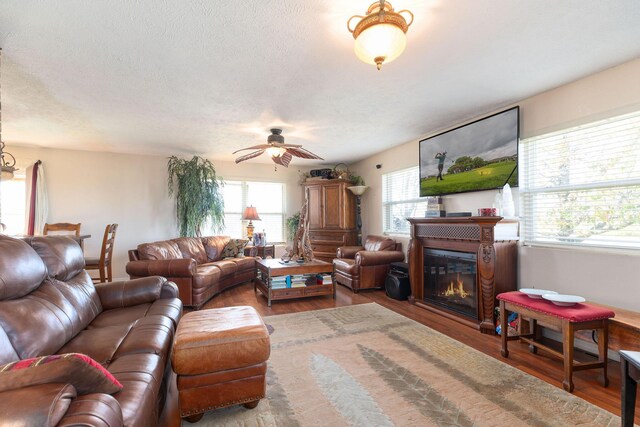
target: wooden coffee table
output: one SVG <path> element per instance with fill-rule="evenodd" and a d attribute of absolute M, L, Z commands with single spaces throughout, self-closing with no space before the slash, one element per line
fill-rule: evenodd
<path fill-rule="evenodd" d="M 332 295 L 335 300 L 335 279 L 333 275 L 333 264 L 318 260 L 301 263 L 292 262 L 285 264 L 281 263 L 279 259 L 262 259 L 257 261 L 256 265 L 257 269 L 254 281 L 254 290 L 258 288 L 267 299 L 269 308 L 273 300 L 281 300 L 326 295 Z M 331 274 L 332 280 L 331 284 L 313 285 L 308 285 L 304 287 L 288 288 L 272 288 L 271 284 L 272 278 L 280 276 L 303 274 Z"/>

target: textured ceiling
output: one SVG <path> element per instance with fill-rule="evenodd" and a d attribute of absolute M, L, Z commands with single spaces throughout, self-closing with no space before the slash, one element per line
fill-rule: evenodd
<path fill-rule="evenodd" d="M 395 9 L 409 8 L 416 15 L 403 56 L 379 70 L 356 59 L 346 21 L 351 15 L 362 14 L 373 0 L 237 0 L 227 1 L 197 0 L 1 0 L 0 5 L 0 45 L 2 49 L 3 138 L 7 143 L 102 151 L 160 154 L 205 155 L 213 159 L 231 160 L 233 150 L 265 141 L 269 126 L 282 125 L 287 143 L 300 143 L 331 163 L 355 161 L 425 134 L 640 56 L 640 0 L 553 0 L 392 0 Z"/>

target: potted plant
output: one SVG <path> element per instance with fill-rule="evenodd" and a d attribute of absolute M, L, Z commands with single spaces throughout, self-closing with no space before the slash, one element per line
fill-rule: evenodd
<path fill-rule="evenodd" d="M 185 237 L 201 236 L 201 231 L 205 224 L 210 224 L 215 231 L 220 231 L 224 225 L 224 199 L 221 189 L 224 184 L 223 179 L 217 176 L 214 165 L 209 160 L 196 156 L 189 160 L 179 158 L 175 156 L 171 156 L 168 161 L 168 185 L 170 197 L 175 194 L 176 204 L 176 214 L 178 222 L 180 236 Z"/>
<path fill-rule="evenodd" d="M 287 239 L 292 242 L 294 240 L 296 232 L 298 228 L 300 220 L 300 212 L 297 212 L 297 213 L 290 217 L 286 218 Z"/>
<path fill-rule="evenodd" d="M 365 186 L 365 182 L 363 178 L 361 176 L 353 174 L 349 174 L 349 175 L 348 179 L 352 182 L 354 186 Z"/>

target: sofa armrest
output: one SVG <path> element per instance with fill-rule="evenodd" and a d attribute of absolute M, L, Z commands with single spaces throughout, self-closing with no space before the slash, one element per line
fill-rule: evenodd
<path fill-rule="evenodd" d="M 0 422 L 26 426 L 56 426 L 66 413 L 77 394 L 75 387 L 69 384 L 61 383 L 49 383 L 26 387 L 0 392 Z"/>
<path fill-rule="evenodd" d="M 404 261 L 405 257 L 403 251 L 359 251 L 356 255 L 355 259 L 355 263 L 364 266 L 372 266 L 376 265 L 389 264 L 393 262 Z"/>
<path fill-rule="evenodd" d="M 106 427 L 121 427 L 124 425 L 122 411 L 120 406 L 116 399 L 111 395 L 100 393 L 94 393 L 81 396 L 73 400 L 68 410 L 62 419 L 57 425 L 57 427 L 85 426 Z"/>
<path fill-rule="evenodd" d="M 161 298 L 163 288 L 167 281 L 164 277 L 156 276 L 134 279 L 127 281 L 112 282 L 96 284 L 95 287 L 104 310 L 124 307 L 153 302 Z"/>
<path fill-rule="evenodd" d="M 132 277 L 162 276 L 167 278 L 176 277 L 191 277 L 196 274 L 197 265 L 194 259 L 191 258 L 187 259 L 157 260 L 147 260 L 131 261 L 126 264 L 126 272 Z"/>
<path fill-rule="evenodd" d="M 246 256 L 257 257 L 258 255 L 258 250 L 256 246 L 246 246 L 243 250 L 243 254 Z"/>
<path fill-rule="evenodd" d="M 354 259 L 357 252 L 364 250 L 364 247 L 360 246 L 343 246 L 337 248 L 337 252 L 336 257 L 339 258 L 343 258 Z"/>

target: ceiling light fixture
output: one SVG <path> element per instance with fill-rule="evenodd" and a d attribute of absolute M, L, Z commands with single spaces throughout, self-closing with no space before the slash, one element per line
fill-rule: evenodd
<path fill-rule="evenodd" d="M 270 135 L 267 138 L 267 144 L 262 144 L 253 146 L 235 151 L 233 154 L 247 150 L 257 150 L 240 157 L 235 160 L 236 164 L 261 155 L 266 152 L 271 158 L 276 165 L 276 171 L 278 164 L 287 168 L 293 156 L 306 159 L 324 160 L 322 158 L 305 149 L 300 145 L 284 143 L 284 136 L 282 136 L 282 129 L 273 128 Z"/>
<path fill-rule="evenodd" d="M 358 58 L 367 64 L 375 64 L 379 71 L 383 63 L 387 64 L 401 55 L 406 46 L 406 33 L 414 18 L 413 14 L 407 10 L 395 12 L 391 4 L 383 0 L 374 3 L 368 8 L 366 16 L 354 15 L 347 22 L 347 29 L 352 33 L 355 40 L 355 52 Z M 360 19 L 353 30 L 351 27 L 351 22 L 355 17 Z M 410 20 L 408 24 L 402 13 L 410 14 Z"/>
<path fill-rule="evenodd" d="M 0 101 L 0 168 L 1 166 L 0 180 L 10 180 L 14 178 L 14 173 L 17 169 L 15 167 L 16 162 L 15 157 L 11 154 L 5 151 L 5 144 L 2 140 L 2 132 L 1 109 L 1 99 Z M 2 49 L 0 49 L 0 58 L 1 56 Z M 1 95 L 1 89 L 0 92 Z"/>

